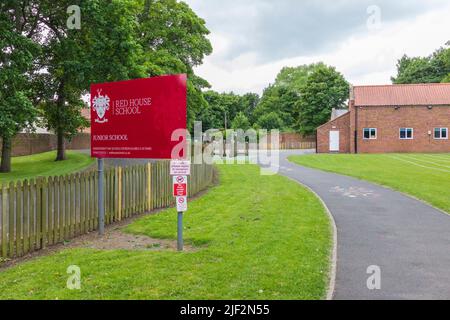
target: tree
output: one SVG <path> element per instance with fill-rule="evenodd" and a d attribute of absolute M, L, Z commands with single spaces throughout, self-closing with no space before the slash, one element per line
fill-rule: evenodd
<path fill-rule="evenodd" d="M 446 83 L 450 83 L 450 48 L 447 48 L 448 49 L 443 49 L 441 54 L 440 57 L 442 60 L 448 73 L 447 74 L 442 80 L 442 82 Z M 450 41 L 446 43 L 446 47 L 450 46 Z"/>
<path fill-rule="evenodd" d="M 300 132 L 305 135 L 309 135 L 314 133 L 317 127 L 325 123 L 330 119 L 332 108 L 341 108 L 345 107 L 345 103 L 348 98 L 349 84 L 345 79 L 341 73 L 337 72 L 335 68 L 321 65 L 309 76 L 303 89 L 300 98 L 297 103 L 299 115 L 297 127 Z"/>
<path fill-rule="evenodd" d="M 442 83 L 450 83 L 450 72 L 447 76 L 442 79 Z"/>
<path fill-rule="evenodd" d="M 255 93 L 247 93 L 240 97 L 240 99 L 241 109 L 244 115 L 246 116 L 250 123 L 254 123 L 256 120 L 254 117 L 254 112 L 259 103 L 260 99 L 259 95 Z"/>
<path fill-rule="evenodd" d="M 174 73 L 188 73 L 188 120 L 191 127 L 199 109 L 207 107 L 207 103 L 200 89 L 210 86 L 207 82 L 194 74 L 193 68 L 201 63 L 204 56 L 213 50 L 206 36 L 209 32 L 205 26 L 205 22 L 201 19 L 184 3 L 173 0 L 145 1 L 126 0 L 118 1 L 86 0 L 82 1 L 63 0 L 56 2 L 49 0 L 39 0 L 39 15 L 46 39 L 42 42 L 45 53 L 42 57 L 41 62 L 43 72 L 39 80 L 40 85 L 41 105 L 45 115 L 45 122 L 48 128 L 54 130 L 58 138 L 57 160 L 65 159 L 64 139 L 69 139 L 88 123 L 81 116 L 82 101 L 81 97 L 88 92 L 90 83 L 107 82 Z M 81 30 L 69 30 L 66 25 L 68 16 L 65 9 L 74 4 L 79 4 L 82 13 Z"/>
<path fill-rule="evenodd" d="M 308 77 L 318 68 L 325 65 L 322 63 L 316 63 L 318 64 L 303 65 L 296 67 L 284 67 L 277 76 L 274 84 L 269 85 L 265 90 L 259 103 L 254 112 L 255 120 L 271 112 L 275 112 L 282 121 L 286 129 L 290 129 L 294 128 L 299 116 L 296 108 L 296 104 L 302 93 L 303 88 L 306 84 Z"/>
<path fill-rule="evenodd" d="M 151 76 L 173 73 L 188 73 L 188 128 L 192 128 L 196 117 L 207 108 L 207 102 L 203 96 L 202 89 L 209 88 L 210 84 L 205 80 L 195 75 L 193 68 L 203 63 L 204 56 L 211 54 L 212 50 L 211 44 L 207 37 L 209 33 L 204 20 L 197 16 L 186 3 L 173 0 L 145 0 L 145 4 L 141 8 L 141 13 L 139 17 L 139 25 L 137 36 L 144 51 L 146 72 Z"/>
<path fill-rule="evenodd" d="M 200 113 L 198 117 L 203 123 L 203 128 L 206 130 L 211 129 L 215 129 L 230 128 L 232 120 L 236 117 L 239 112 L 243 112 L 245 107 L 243 103 L 242 97 L 233 93 L 218 93 L 211 90 L 204 93 L 205 98 L 208 104 L 207 108 Z"/>
<path fill-rule="evenodd" d="M 399 61 L 397 67 L 399 71 L 397 77 L 392 78 L 393 84 L 404 84 L 427 83 L 437 83 L 441 82 L 446 75 L 443 67 L 439 61 L 434 59 L 431 57 L 416 57 L 412 58 L 405 56 Z"/>
<path fill-rule="evenodd" d="M 81 116 L 81 110 L 84 105 L 82 95 L 87 93 L 90 83 L 120 80 L 124 80 L 145 75 L 141 66 L 141 50 L 134 36 L 136 25 L 135 18 L 138 7 L 131 1 L 110 1 L 106 3 L 99 0 L 78 1 L 83 15 L 81 30 L 72 30 L 67 27 L 67 8 L 75 2 L 71 0 L 58 1 L 40 0 L 40 7 L 41 23 L 45 29 L 47 39 L 43 45 L 44 53 L 41 58 L 41 65 L 45 71 L 41 77 L 42 108 L 45 115 L 45 123 L 49 129 L 53 130 L 57 136 L 57 161 L 66 160 L 64 140 L 71 138 L 82 128 L 88 125 L 87 121 Z"/>
<path fill-rule="evenodd" d="M 393 84 L 404 84 L 427 83 L 432 83 L 449 82 L 450 78 L 450 49 L 447 43 L 447 47 L 442 47 L 437 50 L 431 55 L 427 57 L 409 57 L 405 55 L 397 62 L 397 76 L 392 78 Z"/>
<path fill-rule="evenodd" d="M 204 97 L 207 102 L 207 106 L 197 115 L 198 120 L 202 122 L 203 128 L 204 130 L 224 128 L 225 116 L 226 113 L 223 105 L 221 100 L 222 98 L 221 94 L 211 90 L 204 92 Z"/>
<path fill-rule="evenodd" d="M 251 126 L 250 122 L 246 116 L 243 112 L 239 112 L 236 116 L 232 122 L 232 129 L 237 130 L 237 129 L 241 129 L 245 131 L 251 128 Z"/>
<path fill-rule="evenodd" d="M 280 129 L 284 127 L 284 124 L 282 120 L 276 112 L 271 112 L 269 113 L 261 116 L 258 121 L 257 124 L 258 128 L 267 130 Z"/>
<path fill-rule="evenodd" d="M 311 75 L 313 71 L 319 67 L 325 65 L 321 62 L 315 63 L 306 65 L 302 65 L 297 67 L 284 67 L 279 73 L 276 78 L 275 82 L 275 86 L 288 88 L 293 91 L 300 93 L 302 88 L 305 86 L 307 78 Z"/>
<path fill-rule="evenodd" d="M 33 12 L 33 8 L 29 5 L 27 1 L 13 1 L 7 0 L 0 3 L 0 112 L 0 135 L 2 139 L 2 154 L 1 159 L 0 172 L 11 172 L 11 142 L 13 137 L 19 132 L 27 127 L 32 127 L 38 111 L 34 108 L 32 100 L 32 78 L 31 74 L 35 68 L 35 58 L 39 52 L 39 48 L 31 39 L 34 35 L 36 31 L 35 18 L 25 19 L 24 15 L 29 12 Z"/>
<path fill-rule="evenodd" d="M 233 127 L 233 122 L 237 117 L 242 121 L 244 115 L 250 127 L 255 121 L 254 111 L 259 103 L 259 95 L 255 93 L 248 93 L 241 96 L 232 92 L 228 93 L 220 93 L 210 90 L 203 93 L 207 103 L 206 108 L 202 109 L 198 116 L 198 120 L 202 121 L 204 130 L 213 129 L 220 129 Z"/>
<path fill-rule="evenodd" d="M 261 99 L 259 103 L 255 109 L 253 114 L 253 118 L 256 119 L 256 123 L 259 123 L 259 118 L 271 112 L 275 112 L 278 116 L 281 112 L 280 101 L 280 95 L 276 86 L 271 84 L 266 88 L 264 90 Z"/>

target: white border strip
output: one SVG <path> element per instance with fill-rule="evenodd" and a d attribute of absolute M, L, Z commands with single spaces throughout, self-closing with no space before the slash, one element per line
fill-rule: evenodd
<path fill-rule="evenodd" d="M 404 163 L 409 163 L 413 165 L 431 170 L 443 172 L 450 173 L 450 170 L 446 170 L 444 169 L 427 166 L 422 164 L 407 160 L 403 158 L 401 158 L 397 156 L 390 155 L 389 157 L 396 160 L 406 162 Z"/>

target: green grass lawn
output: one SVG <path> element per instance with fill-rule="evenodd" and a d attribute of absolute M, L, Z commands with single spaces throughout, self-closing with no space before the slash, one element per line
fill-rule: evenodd
<path fill-rule="evenodd" d="M 120 250 L 102 251 L 91 249 L 68 249 L 0 272 L 0 299 L 257 299 L 320 299 L 326 296 L 332 244 L 332 233 L 329 219 L 319 200 L 298 184 L 282 176 L 260 176 L 258 167 L 253 165 L 220 165 L 220 184 L 201 197 L 189 203 L 189 210 L 185 216 L 185 242 L 196 247 L 193 251 L 178 253 L 174 251 L 132 251 Z M 155 215 L 142 218 L 127 227 L 127 232 L 163 239 L 176 239 L 176 213 L 173 208 Z M 67 275 L 66 270 L 69 265 L 78 265 L 81 269 L 82 276 L 81 291 L 71 291 L 66 288 Z"/>
<path fill-rule="evenodd" d="M 34 178 L 40 176 L 57 176 L 79 171 L 91 165 L 94 161 L 89 155 L 73 151 L 67 151 L 67 161 L 55 162 L 56 155 L 56 151 L 51 152 L 48 152 L 29 156 L 17 157 L 12 158 L 12 171 L 9 173 L 0 173 L 0 183 L 5 183 L 17 180 Z"/>
<path fill-rule="evenodd" d="M 372 155 L 334 155 L 324 154 L 319 155 L 293 156 L 289 158 L 292 162 L 309 167 L 351 176 L 384 185 L 413 196 L 423 200 L 449 213 L 450 213 L 450 154 L 394 154 Z"/>

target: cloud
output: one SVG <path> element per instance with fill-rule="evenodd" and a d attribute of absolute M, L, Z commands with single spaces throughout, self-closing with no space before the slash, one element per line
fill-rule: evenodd
<path fill-rule="evenodd" d="M 214 51 L 213 55 L 207 58 L 204 65 L 198 68 L 198 72 L 212 83 L 215 90 L 231 90 L 239 92 L 255 91 L 261 93 L 263 88 L 273 81 L 279 70 L 286 65 L 294 66 L 300 64 L 321 61 L 334 65 L 351 81 L 368 83 L 378 81 L 387 82 L 394 73 L 396 60 L 404 53 L 415 54 L 428 54 L 450 39 L 448 17 L 450 8 L 447 0 L 333 0 L 229 0 L 225 1 L 211 0 L 187 0 L 196 13 L 205 19 L 210 30 Z M 369 18 L 375 17 L 377 7 L 380 9 L 381 27 L 374 31 L 366 26 Z"/>

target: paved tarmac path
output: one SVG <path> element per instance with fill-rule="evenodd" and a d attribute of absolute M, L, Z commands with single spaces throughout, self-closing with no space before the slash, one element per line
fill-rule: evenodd
<path fill-rule="evenodd" d="M 292 163 L 287 160 L 288 155 L 306 153 L 301 151 L 282 151 L 280 162 L 280 174 L 298 181 L 314 190 L 325 203 L 335 219 L 337 230 L 337 266 L 334 299 L 450 299 L 450 216 L 430 206 L 395 191 L 370 183 L 349 177 L 307 168 Z M 381 290 L 368 290 L 367 280 L 371 275 L 366 272 L 370 266 L 378 266 L 381 270 Z"/>

